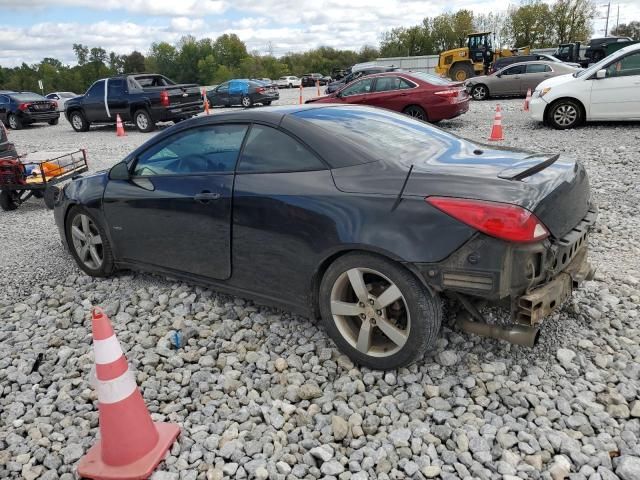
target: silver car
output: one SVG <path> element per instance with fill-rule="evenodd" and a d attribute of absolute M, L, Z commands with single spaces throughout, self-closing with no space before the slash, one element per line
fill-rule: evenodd
<path fill-rule="evenodd" d="M 66 102 L 71 98 L 78 96 L 78 94 L 71 92 L 53 92 L 46 95 L 46 99 L 55 100 L 58 104 L 58 111 L 64 111 Z"/>
<path fill-rule="evenodd" d="M 538 84 L 547 79 L 556 76 L 574 73 L 578 69 L 563 63 L 544 61 L 514 63 L 490 75 L 474 77 L 466 81 L 465 85 L 470 96 L 476 100 L 483 100 L 497 96 L 525 96 L 529 88 L 533 92 Z"/>

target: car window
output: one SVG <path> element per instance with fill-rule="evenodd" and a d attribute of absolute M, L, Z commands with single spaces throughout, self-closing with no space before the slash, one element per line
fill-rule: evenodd
<path fill-rule="evenodd" d="M 377 78 L 374 91 L 379 92 L 395 90 L 398 90 L 402 88 L 412 88 L 407 82 L 402 79 L 398 77 L 380 77 Z"/>
<path fill-rule="evenodd" d="M 110 79 L 107 83 L 108 97 L 121 95 L 123 91 L 123 79 L 119 78 L 121 79 Z"/>
<path fill-rule="evenodd" d="M 526 73 L 542 73 L 546 72 L 551 71 L 551 69 L 548 65 L 536 63 L 531 63 L 526 65 Z"/>
<path fill-rule="evenodd" d="M 237 172 L 265 173 L 274 172 L 307 171 L 322 170 L 326 168 L 323 162 L 319 159 L 302 144 L 290 136 L 274 128 L 261 125 L 254 125 L 249 134 L 241 155 Z"/>
<path fill-rule="evenodd" d="M 506 69 L 502 72 L 502 75 L 512 75 L 523 74 L 525 71 L 525 66 L 523 65 L 515 65 L 517 66 L 510 67 Z"/>
<path fill-rule="evenodd" d="M 346 87 L 341 93 L 343 97 L 356 95 L 369 93 L 372 89 L 373 79 L 369 78 L 365 78 Z"/>
<path fill-rule="evenodd" d="M 104 80 L 100 80 L 96 82 L 89 88 L 89 89 L 86 94 L 87 97 L 104 97 Z"/>
<path fill-rule="evenodd" d="M 179 175 L 224 172 L 233 172 L 242 143 L 248 127 L 240 124 L 213 125 L 190 129 L 178 133 L 154 145 L 139 156 L 133 171 L 134 176 Z"/>
<path fill-rule="evenodd" d="M 229 88 L 229 84 L 230 83 L 226 82 L 217 87 L 215 91 L 219 93 L 224 93 L 228 92 Z"/>
<path fill-rule="evenodd" d="M 4 95 L 0 95 L 0 104 L 5 104 L 9 103 L 9 99 L 8 97 Z"/>
<path fill-rule="evenodd" d="M 640 75 L 640 52 L 635 52 L 624 57 L 608 66 L 606 76 L 608 77 L 631 76 Z"/>

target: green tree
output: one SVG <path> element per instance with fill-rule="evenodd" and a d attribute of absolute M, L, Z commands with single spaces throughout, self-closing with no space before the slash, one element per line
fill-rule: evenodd
<path fill-rule="evenodd" d="M 78 65 L 82 66 L 82 65 L 86 64 L 88 57 L 89 53 L 89 49 L 88 47 L 81 44 L 73 44 L 73 49 L 77 59 Z"/>
<path fill-rule="evenodd" d="M 238 67 L 243 59 L 248 55 L 245 44 L 239 38 L 236 34 L 225 34 L 218 37 L 212 45 L 214 55 L 218 63 L 233 68 Z"/>
<path fill-rule="evenodd" d="M 591 0 L 557 0 L 552 7 L 553 28 L 555 33 L 555 43 L 564 43 L 576 41 L 586 41 L 592 34 L 591 19 L 595 14 L 596 8 Z"/>
<path fill-rule="evenodd" d="M 474 31 L 473 25 L 474 15 L 472 11 L 464 9 L 456 12 L 451 16 L 452 29 L 458 43 L 458 47 L 464 47 L 467 43 L 467 36 Z"/>
<path fill-rule="evenodd" d="M 640 40 L 640 21 L 632 21 L 627 24 L 621 24 L 611 30 L 611 34 L 617 36 L 622 36 L 629 37 L 635 40 Z"/>
<path fill-rule="evenodd" d="M 549 5 L 540 0 L 531 0 L 516 8 L 511 7 L 508 12 L 507 26 L 508 24 L 509 37 L 514 46 L 518 48 L 528 46 L 535 48 L 549 47 L 553 45 L 555 40 L 554 35 L 554 30 L 552 13 Z"/>

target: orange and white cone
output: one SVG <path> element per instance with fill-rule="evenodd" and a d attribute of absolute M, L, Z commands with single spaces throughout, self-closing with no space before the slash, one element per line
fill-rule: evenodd
<path fill-rule="evenodd" d="M 96 370 L 96 384 L 98 396 L 100 438 L 80 461 L 78 467 L 79 477 L 104 480 L 144 479 L 149 477 L 156 466 L 160 463 L 181 431 L 177 424 L 153 422 L 138 388 L 133 372 L 129 371 L 127 362 L 107 316 L 100 308 L 94 308 L 92 315 L 92 324 Z"/>
<path fill-rule="evenodd" d="M 529 111 L 529 106 L 531 98 L 532 93 L 530 88 L 529 87 L 524 103 L 523 110 L 525 111 Z"/>
<path fill-rule="evenodd" d="M 119 114 L 117 114 L 116 121 L 116 135 L 119 137 L 126 136 L 126 133 L 123 126 L 123 123 Z"/>
<path fill-rule="evenodd" d="M 303 104 L 303 89 L 302 82 L 300 83 L 299 92 L 299 104 Z"/>
<path fill-rule="evenodd" d="M 203 87 L 202 93 L 204 100 L 204 110 L 207 116 L 208 115 L 210 114 L 209 109 L 210 107 L 207 95 L 206 96 L 206 91 Z"/>
<path fill-rule="evenodd" d="M 504 140 L 502 124 L 502 115 L 499 103 L 496 107 L 496 111 L 494 120 L 490 136 L 489 136 L 488 140 L 493 141 L 499 141 Z"/>

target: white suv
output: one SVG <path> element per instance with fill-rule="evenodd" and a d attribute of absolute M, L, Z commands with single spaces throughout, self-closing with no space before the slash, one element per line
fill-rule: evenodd
<path fill-rule="evenodd" d="M 572 128 L 586 121 L 607 121 L 640 120 L 640 42 L 621 49 L 586 69 L 577 72 L 548 79 L 539 84 L 534 91 L 530 104 L 530 114 L 533 119 L 550 125 L 557 129 L 565 129 Z"/>
<path fill-rule="evenodd" d="M 293 76 L 283 76 L 278 79 L 276 83 L 279 88 L 287 88 L 300 87 L 301 83 L 301 79 L 299 77 Z"/>

